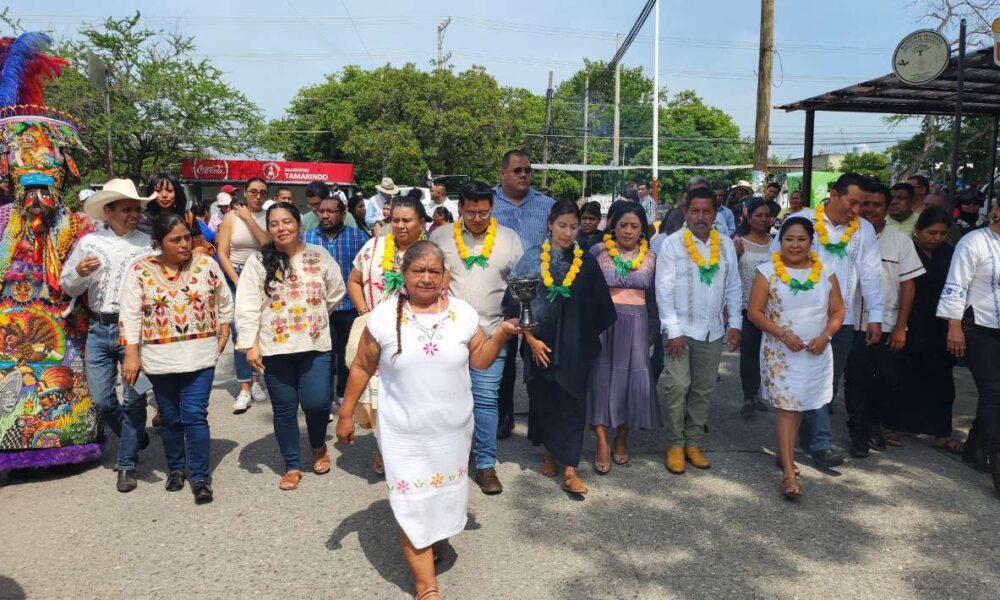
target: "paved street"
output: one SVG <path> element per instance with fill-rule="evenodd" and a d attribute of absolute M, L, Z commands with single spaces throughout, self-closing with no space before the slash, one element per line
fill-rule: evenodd
<path fill-rule="evenodd" d="M 714 468 L 675 477 L 663 468 L 663 432 L 640 432 L 632 440 L 632 464 L 601 478 L 592 472 L 593 436 L 588 436 L 581 472 L 592 491 L 584 500 L 573 500 L 536 470 L 539 453 L 524 439 L 526 420 L 520 416 L 514 438 L 501 442 L 499 474 L 507 490 L 490 498 L 471 488 L 468 530 L 452 540 L 438 569 L 444 598 L 996 598 L 1000 591 L 1000 504 L 987 477 L 912 436 L 902 436 L 905 446 L 843 466 L 838 474 L 820 474 L 802 458 L 804 498 L 795 505 L 778 497 L 779 475 L 764 448 L 773 448 L 773 413 L 746 424 L 736 416 L 740 399 L 735 355 L 726 355 L 705 448 Z M 335 470 L 321 477 L 306 473 L 297 492 L 278 491 L 280 460 L 271 428 L 270 404 L 256 404 L 244 416 L 231 415 L 230 356 L 220 364 L 211 411 L 216 502 L 195 507 L 189 490 L 168 495 L 159 434 L 141 457 L 139 489 L 125 496 L 115 491 L 110 451 L 100 465 L 46 476 L 0 475 L 0 504 L 6 517 L 0 549 L 0 598 L 406 598 L 413 590 L 401 555 L 384 485 L 369 470 L 375 441 L 365 434 L 352 449 L 334 450 Z M 967 371 L 957 370 L 960 393 L 957 425 L 966 430 L 976 397 Z M 841 446 L 845 441 L 843 402 L 838 400 L 834 417 Z M 526 408 L 522 386 L 518 410 Z"/>

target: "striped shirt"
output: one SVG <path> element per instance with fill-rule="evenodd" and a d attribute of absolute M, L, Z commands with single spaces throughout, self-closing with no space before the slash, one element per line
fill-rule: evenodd
<path fill-rule="evenodd" d="M 528 193 L 520 203 L 515 204 L 505 196 L 501 186 L 497 185 L 493 190 L 494 200 L 493 216 L 497 219 L 499 224 L 514 230 L 520 238 L 524 248 L 529 248 L 542 243 L 547 236 L 547 219 L 554 202 L 551 198 L 542 194 L 533 188 L 529 188 Z"/>
<path fill-rule="evenodd" d="M 319 227 L 306 230 L 303 241 L 308 244 L 314 244 L 322 247 L 329 252 L 341 269 L 343 281 L 347 281 L 352 270 L 355 257 L 368 239 L 366 235 L 357 228 L 344 225 L 334 237 L 330 238 Z M 356 308 L 346 293 L 340 302 L 335 306 L 334 311 L 350 310 Z"/>

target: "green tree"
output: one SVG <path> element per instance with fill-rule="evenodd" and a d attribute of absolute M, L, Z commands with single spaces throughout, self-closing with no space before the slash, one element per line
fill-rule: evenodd
<path fill-rule="evenodd" d="M 115 175 L 141 180 L 159 169 L 178 170 L 180 160 L 216 154 L 228 155 L 252 153 L 258 146 L 263 121 L 260 109 L 242 94 L 226 84 L 222 72 L 208 61 L 193 59 L 195 48 L 192 38 L 147 28 L 141 24 L 141 14 L 120 19 L 109 18 L 99 27 L 85 27 L 80 30 L 81 39 L 66 40 L 53 52 L 68 59 L 72 66 L 47 87 L 47 103 L 80 118 L 85 125 L 83 141 L 91 154 L 77 157 L 86 182 L 104 181 L 106 177 L 105 149 L 108 129 L 111 133 Z M 112 117 L 106 115 L 103 96 L 90 87 L 86 77 L 88 51 L 93 52 L 108 65 Z"/>
<path fill-rule="evenodd" d="M 889 171 L 888 167 L 890 163 L 889 158 L 885 154 L 873 152 L 866 152 L 861 154 L 850 154 L 845 156 L 838 170 L 843 173 L 850 172 L 857 173 L 863 175 L 872 175 L 878 177 L 881 181 L 885 182 L 890 180 Z"/>

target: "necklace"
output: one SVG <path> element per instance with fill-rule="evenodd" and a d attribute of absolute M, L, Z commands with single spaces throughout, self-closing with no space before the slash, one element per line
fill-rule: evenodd
<path fill-rule="evenodd" d="M 397 254 L 394 234 L 390 232 L 385 237 L 385 245 L 383 253 L 382 264 L 381 262 L 385 284 L 385 294 L 391 294 L 403 286 L 403 276 L 398 270 L 398 258 Z M 417 241 L 426 239 L 425 233 L 422 230 Z"/>
<path fill-rule="evenodd" d="M 462 230 L 464 226 L 464 219 L 457 220 L 453 227 L 453 235 L 458 251 L 460 259 L 464 262 L 467 270 L 471 270 L 473 266 L 477 264 L 485 270 L 488 266 L 488 260 L 492 253 L 496 236 L 497 222 L 495 218 L 491 218 L 485 237 L 482 253 L 477 255 L 471 255 L 467 246 L 465 245 L 462 234 Z"/>
<path fill-rule="evenodd" d="M 635 271 L 642 265 L 648 250 L 648 242 L 644 237 L 640 242 L 638 255 L 634 258 L 630 260 L 624 260 L 621 256 L 616 244 L 611 234 L 604 234 L 603 241 L 605 246 L 614 263 L 615 267 L 616 275 L 623 279 L 627 277 L 631 271 Z"/>
<path fill-rule="evenodd" d="M 823 266 L 818 257 L 817 253 L 813 251 L 808 255 L 813 264 L 805 281 L 801 282 L 791 277 L 782 261 L 778 252 L 773 252 L 771 258 L 776 274 L 782 282 L 790 287 L 793 295 L 801 291 L 807 291 L 813 289 L 819 281 L 821 272 Z"/>
<path fill-rule="evenodd" d="M 825 205 L 820 202 L 815 211 L 815 229 L 819 236 L 819 241 L 826 249 L 831 254 L 840 258 L 846 258 L 847 254 L 846 249 L 853 235 L 857 230 L 859 226 L 859 218 L 857 217 L 851 220 L 838 243 L 830 243 L 828 230 L 824 219 L 825 213 Z"/>
<path fill-rule="evenodd" d="M 710 256 L 707 264 L 694 242 L 694 237 L 690 229 L 683 229 L 683 243 L 692 261 L 698 266 L 700 281 L 707 285 L 711 285 L 715 274 L 719 270 L 720 254 L 720 237 L 716 229 L 712 229 L 709 236 L 710 240 Z"/>
<path fill-rule="evenodd" d="M 433 314 L 438 318 L 430 326 L 424 325 L 418 318 L 418 314 L 413 309 L 409 301 L 406 302 L 406 309 L 408 316 L 405 322 L 411 323 L 427 338 L 433 340 L 436 332 L 448 317 L 448 312 L 442 314 L 441 307 L 441 299 L 439 298 L 436 304 L 437 311 Z M 423 315 L 430 315 L 430 313 L 418 313 Z"/>
<path fill-rule="evenodd" d="M 559 296 L 570 298 L 570 289 L 581 268 L 583 252 L 579 247 L 578 243 L 574 241 L 573 261 L 561 285 L 556 285 L 550 271 L 551 257 L 551 243 L 547 238 L 541 245 L 542 251 L 540 255 L 541 264 L 540 269 L 543 282 L 547 290 L 546 300 L 551 303 Z"/>

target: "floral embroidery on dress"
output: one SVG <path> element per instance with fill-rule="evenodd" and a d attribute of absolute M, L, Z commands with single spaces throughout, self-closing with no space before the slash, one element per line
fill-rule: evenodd
<path fill-rule="evenodd" d="M 421 479 L 403 479 L 397 480 L 393 483 L 387 481 L 387 486 L 390 492 L 404 494 L 422 489 L 426 485 L 436 489 L 444 487 L 447 484 L 454 484 L 463 481 L 467 475 L 467 471 L 464 466 L 460 466 L 456 472 L 446 474 L 444 473 L 434 473 L 425 480 Z"/>
<path fill-rule="evenodd" d="M 217 334 L 216 293 L 221 281 L 215 271 L 205 266 L 206 257 L 197 258 L 186 270 L 170 274 L 164 265 L 155 257 L 149 257 L 136 263 L 133 268 L 139 273 L 139 282 L 142 287 L 141 326 L 141 335 L 144 344 L 157 344 L 206 338 Z M 185 273 L 189 276 L 182 280 Z"/>
<path fill-rule="evenodd" d="M 323 315 L 316 312 L 316 308 L 324 303 L 324 285 L 322 279 L 321 257 L 314 251 L 307 250 L 302 253 L 299 266 L 303 274 L 294 271 L 283 280 L 276 283 L 270 297 L 272 341 L 276 343 L 283 343 L 289 340 L 292 334 L 306 334 L 313 339 L 317 339 L 320 335 L 323 323 Z"/>

